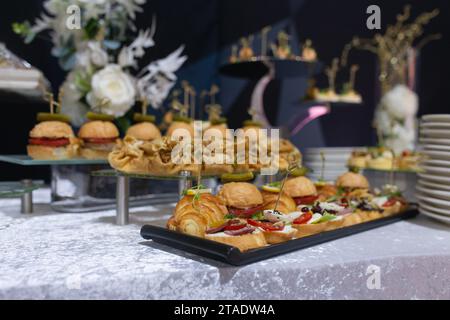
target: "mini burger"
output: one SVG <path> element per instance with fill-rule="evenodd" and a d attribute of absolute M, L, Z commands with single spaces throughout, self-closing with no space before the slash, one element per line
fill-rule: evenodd
<path fill-rule="evenodd" d="M 29 144 L 27 148 L 28 155 L 35 160 L 57 160 L 73 158 L 77 155 L 78 148 L 79 146 L 72 129 L 67 123 L 59 121 L 44 121 L 39 123 L 30 131 L 29 138 Z"/>
<path fill-rule="evenodd" d="M 369 189 L 369 183 L 366 177 L 358 173 L 351 172 L 347 172 L 342 175 L 336 180 L 336 185 L 337 187 L 345 190 L 346 191 L 353 191 L 356 189 Z"/>
<path fill-rule="evenodd" d="M 248 218 L 257 213 L 262 212 L 264 205 L 264 201 L 260 192 L 256 186 L 250 183 L 244 182 L 231 182 L 223 185 L 218 194 L 218 196 L 227 207 L 229 214 L 237 217 Z"/>
<path fill-rule="evenodd" d="M 297 205 L 313 205 L 318 198 L 317 191 L 315 184 L 309 179 L 303 176 L 299 176 L 294 178 L 288 179 L 285 183 L 284 189 L 287 194 L 293 198 Z"/>
<path fill-rule="evenodd" d="M 78 137 L 82 140 L 81 156 L 87 159 L 107 159 L 109 154 L 114 147 L 119 136 L 119 132 L 116 126 L 112 122 L 108 121 L 94 120 L 86 123 L 81 127 L 78 133 Z"/>
<path fill-rule="evenodd" d="M 180 135 L 189 134 L 193 139 L 194 135 L 194 128 L 192 124 L 187 122 L 181 121 L 173 121 L 167 130 L 166 135 L 171 138 L 173 134 L 176 133 Z"/>
<path fill-rule="evenodd" d="M 153 123 L 149 122 L 142 122 L 132 126 L 127 130 L 126 134 L 127 136 L 131 136 L 138 140 L 144 141 L 148 141 L 149 142 L 162 137 L 160 131 Z"/>

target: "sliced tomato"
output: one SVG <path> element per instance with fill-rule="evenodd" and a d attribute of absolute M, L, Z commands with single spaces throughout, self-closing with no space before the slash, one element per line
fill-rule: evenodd
<path fill-rule="evenodd" d="M 55 139 L 49 138 L 31 138 L 30 137 L 29 142 L 31 145 L 40 145 L 52 147 L 60 147 L 68 145 L 70 143 L 69 139 L 65 138 L 59 138 Z"/>
<path fill-rule="evenodd" d="M 297 197 L 293 198 L 297 205 L 307 205 L 314 204 L 314 203 L 318 198 L 318 196 L 312 195 L 311 196 Z"/>
<path fill-rule="evenodd" d="M 313 214 L 310 212 L 306 212 L 308 213 L 305 213 L 293 221 L 293 224 L 305 224 L 312 218 Z"/>
<path fill-rule="evenodd" d="M 382 206 L 383 207 L 389 207 L 394 205 L 398 202 L 402 203 L 400 204 L 405 204 L 405 203 L 404 199 L 397 197 L 392 197 L 386 201 Z"/>
<path fill-rule="evenodd" d="M 267 222 L 263 222 L 251 219 L 248 219 L 248 223 L 253 226 L 262 228 L 263 230 L 268 231 L 281 231 L 284 229 L 284 225 L 280 224 L 281 225 L 274 225 L 273 223 Z"/>
<path fill-rule="evenodd" d="M 84 138 L 83 140 L 88 143 L 101 144 L 113 143 L 115 142 L 117 138 Z"/>
<path fill-rule="evenodd" d="M 228 224 L 230 225 L 226 225 L 223 229 L 223 230 L 227 230 L 229 231 L 234 230 L 238 230 L 243 228 L 246 227 L 246 224 Z"/>
<path fill-rule="evenodd" d="M 263 207 L 263 204 L 261 205 L 249 208 L 241 209 L 240 208 L 228 207 L 228 210 L 230 214 L 240 217 L 249 217 L 258 212 L 259 211 L 261 211 Z"/>

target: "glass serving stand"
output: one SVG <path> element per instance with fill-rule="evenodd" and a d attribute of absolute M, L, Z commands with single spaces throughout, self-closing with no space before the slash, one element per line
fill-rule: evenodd
<path fill-rule="evenodd" d="M 54 160 L 35 160 L 26 155 L 0 155 L 0 161 L 23 166 L 50 166 L 51 170 L 51 203 L 52 205 L 58 201 L 65 200 L 72 200 L 72 207 L 66 206 L 65 210 L 57 210 L 67 212 L 84 212 L 76 209 L 82 205 L 92 211 L 97 210 L 98 204 L 92 202 L 83 204 L 84 197 L 90 189 L 89 173 L 92 168 L 96 169 L 103 168 L 108 164 L 107 160 L 91 160 L 78 158 L 74 159 Z M 112 204 L 115 202 L 110 200 Z M 78 203 L 73 203 L 78 201 Z"/>
<path fill-rule="evenodd" d="M 21 180 L 23 181 L 4 182 L 0 182 L 0 198 L 14 198 L 21 197 L 21 213 L 32 213 L 33 209 L 32 192 L 39 188 L 43 185 L 43 181 Z"/>

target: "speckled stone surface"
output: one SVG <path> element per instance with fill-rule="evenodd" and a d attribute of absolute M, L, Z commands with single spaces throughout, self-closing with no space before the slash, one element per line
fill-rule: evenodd
<path fill-rule="evenodd" d="M 185 253 L 142 239 L 139 234 L 140 226 L 145 223 L 163 224 L 170 212 L 170 207 L 152 207 L 133 210 L 132 224 L 122 227 L 114 225 L 113 211 L 84 214 L 67 214 L 53 213 L 46 204 L 37 204 L 33 215 L 19 215 L 19 200 L 0 200 L 0 299 L 394 299 L 450 299 L 450 228 L 420 216 L 412 220 L 401 222 L 243 267 L 234 267 Z M 35 193 L 35 199 L 44 203 L 48 201 L 48 190 L 40 190 Z M 370 271 L 374 265 L 379 267 L 379 287 Z"/>

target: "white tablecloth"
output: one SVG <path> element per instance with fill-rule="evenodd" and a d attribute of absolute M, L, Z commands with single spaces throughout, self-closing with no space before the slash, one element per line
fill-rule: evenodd
<path fill-rule="evenodd" d="M 27 215 L 18 214 L 20 207 L 18 199 L 0 200 L 0 299 L 70 299 L 254 299 L 370 299 L 374 298 L 389 299 L 393 298 L 424 299 L 450 298 L 450 228 L 423 217 L 397 223 L 243 267 L 235 267 L 211 260 L 205 259 L 144 240 L 139 235 L 140 226 L 145 223 L 164 224 L 171 211 L 170 207 L 151 207 L 132 210 L 131 224 L 127 226 L 114 226 L 114 211 L 79 214 L 64 214 L 51 212 L 48 205 L 49 190 L 34 191 L 35 201 L 43 203 L 35 205 L 35 214 Z"/>

